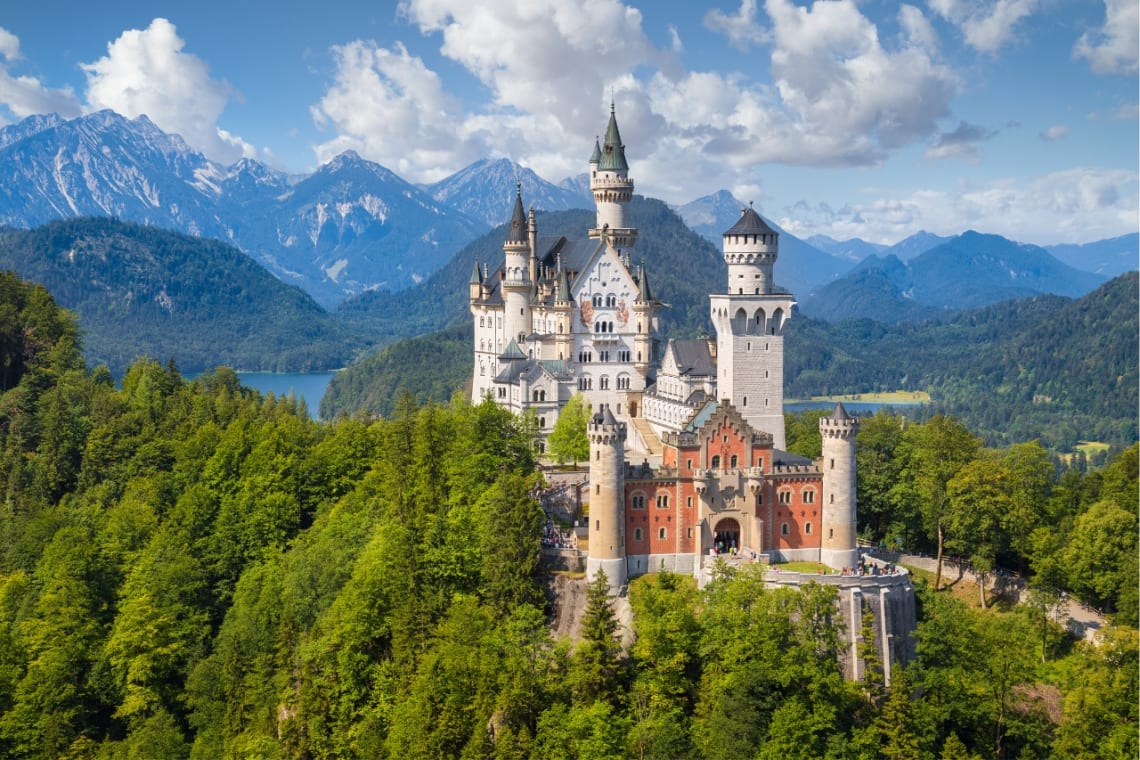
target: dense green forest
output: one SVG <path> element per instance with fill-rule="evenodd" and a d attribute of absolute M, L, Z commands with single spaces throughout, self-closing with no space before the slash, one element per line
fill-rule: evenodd
<path fill-rule="evenodd" d="M 19 758 L 742 758 L 1133 758 L 1137 755 L 1138 643 L 1133 604 L 1122 591 L 1121 571 L 1136 588 L 1137 449 L 1133 448 L 1097 472 L 1042 467 L 1038 447 L 990 451 L 949 417 L 906 426 L 887 415 L 864 421 L 858 446 L 869 489 L 859 494 L 865 532 L 893 536 L 913 524 L 918 542 L 942 521 L 948 542 L 983 534 L 1001 556 L 1024 556 L 1042 580 L 1116 604 L 1120 613 L 1099 647 L 1070 641 L 1031 604 L 1006 611 L 972 609 L 944 593 L 921 589 L 916 662 L 893 671 L 890 689 L 871 650 L 866 681 L 846 682 L 837 663 L 844 636 L 831 588 L 767 590 L 756 571 L 726 569 L 702 591 L 687 578 L 660 574 L 630 584 L 634 642 L 625 649 L 602 580 L 589 586 L 580 641 L 554 640 L 538 546 L 545 518 L 534 500 L 533 428 L 490 403 L 417 406 L 406 397 L 388 419 L 313 422 L 290 400 L 257 395 L 222 368 L 188 381 L 172 366 L 140 359 L 116 388 L 107 371 L 83 366 L 75 321 L 43 289 L 0 274 L 0 756 Z M 983 521 L 1026 510 L 1031 517 L 994 526 Z M 986 528 L 961 530 L 967 517 Z"/>
<path fill-rule="evenodd" d="M 369 344 L 366 337 L 347 330 L 298 287 L 286 285 L 241 251 L 222 242 L 105 218 L 82 218 L 52 222 L 32 230 L 0 229 L 0 269 L 10 269 L 46 287 L 61 304 L 77 313 L 84 333 L 85 354 L 90 364 L 106 364 L 118 378 L 139 355 L 173 360 L 185 371 L 194 374 L 221 364 L 245 370 L 304 372 L 342 367 Z"/>

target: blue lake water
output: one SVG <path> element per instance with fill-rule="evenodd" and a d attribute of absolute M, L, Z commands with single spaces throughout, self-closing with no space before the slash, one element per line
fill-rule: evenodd
<path fill-rule="evenodd" d="M 266 394 L 270 392 L 277 396 L 285 396 L 291 394 L 298 398 L 303 398 L 313 419 L 318 417 L 320 402 L 334 373 L 278 373 L 256 372 L 239 372 L 237 374 L 242 384 Z"/>
<path fill-rule="evenodd" d="M 851 401 L 843 401 L 844 408 L 849 412 L 859 416 L 872 416 L 881 409 L 894 409 L 903 410 L 923 406 L 925 402 L 900 402 L 886 403 Z M 832 410 L 837 402 L 824 400 L 810 400 L 808 401 L 787 402 L 783 405 L 785 412 L 798 412 L 815 409 Z"/>

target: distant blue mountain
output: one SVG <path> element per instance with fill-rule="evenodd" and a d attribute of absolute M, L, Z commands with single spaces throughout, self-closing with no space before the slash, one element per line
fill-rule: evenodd
<path fill-rule="evenodd" d="M 879 254 L 886 256 L 894 256 L 903 261 L 908 261 L 928 251 L 937 247 L 950 240 L 952 238 L 939 236 L 925 231 L 920 231 L 891 246 L 884 248 Z"/>
<path fill-rule="evenodd" d="M 1075 268 L 1111 277 L 1140 268 L 1140 233 L 1132 233 L 1127 235 L 1085 244 L 1065 244 L 1044 246 L 1058 259 Z"/>
<path fill-rule="evenodd" d="M 825 235 L 813 235 L 804 241 L 818 249 L 835 256 L 857 262 L 861 261 L 869 256 L 879 254 L 889 246 L 869 242 L 858 238 L 852 238 L 840 241 Z"/>
<path fill-rule="evenodd" d="M 1000 236 L 969 231 L 907 261 L 886 251 L 883 255 L 869 257 L 851 272 L 803 301 L 801 307 L 806 314 L 831 321 L 849 318 L 869 318 L 887 322 L 911 321 L 947 314 L 955 310 L 977 308 L 1001 301 L 1048 293 L 1072 297 L 1082 296 L 1105 282 L 1108 277 L 1078 270 L 1063 263 L 1041 247 L 1016 243 Z"/>
<path fill-rule="evenodd" d="M 0 130 L 0 224 L 29 229 L 53 220 L 87 216 L 107 216 L 225 241 L 248 253 L 284 281 L 301 286 L 327 308 L 354 293 L 373 288 L 402 289 L 433 273 L 467 242 L 486 230 L 488 226 L 436 200 L 381 166 L 347 153 L 298 181 L 248 158 L 226 168 L 189 148 L 179 136 L 164 133 L 144 116 L 130 120 L 108 110 L 69 120 L 52 115 L 32 117 Z"/>
<path fill-rule="evenodd" d="M 771 220 L 764 216 L 765 221 L 779 234 L 779 256 L 775 269 L 775 278 L 778 285 L 788 290 L 798 298 L 805 298 L 816 290 L 851 270 L 855 262 L 823 251 L 783 230 Z M 745 206 L 726 189 L 675 208 L 676 212 L 690 228 L 712 243 L 718 250 L 722 250 L 724 233 L 738 221 Z"/>

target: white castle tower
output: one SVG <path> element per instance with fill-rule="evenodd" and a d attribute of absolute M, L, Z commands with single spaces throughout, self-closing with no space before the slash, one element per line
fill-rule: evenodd
<path fill-rule="evenodd" d="M 856 539 L 856 436 L 859 425 L 858 418 L 850 417 L 840 402 L 830 416 L 820 418 L 819 422 L 822 441 L 821 467 L 823 474 L 823 489 L 824 501 L 821 512 L 821 538 L 820 561 L 832 568 L 855 567 L 859 562 Z"/>
<path fill-rule="evenodd" d="M 594 239 L 602 237 L 608 239 L 612 247 L 619 251 L 627 251 L 633 247 L 637 238 L 637 229 L 628 227 L 626 220 L 626 208 L 632 199 L 634 183 L 628 175 L 629 169 L 618 128 L 613 103 L 604 141 L 601 145 L 596 141 L 593 154 L 590 159 L 590 188 L 596 204 L 596 228 L 589 230 L 589 237 Z"/>
<path fill-rule="evenodd" d="M 712 320 L 717 333 L 717 398 L 729 400 L 752 427 L 771 434 L 776 449 L 786 448 L 783 412 L 783 331 L 795 303 L 791 294 L 776 287 L 773 277 L 773 268 L 778 255 L 778 236 L 751 206 L 742 211 L 741 219 L 723 235 L 723 254 L 728 270 L 727 292 L 710 296 Z"/>
<path fill-rule="evenodd" d="M 587 579 L 592 580 L 600 569 L 605 572 L 611 588 L 619 588 L 627 582 L 627 572 L 625 543 L 624 470 L 625 465 L 624 446 L 627 434 L 626 424 L 617 421 L 607 405 L 588 422 L 590 449 L 589 546 L 586 571 Z"/>
<path fill-rule="evenodd" d="M 521 184 L 517 187 L 516 198 L 511 221 L 504 244 L 504 274 L 502 285 L 505 339 L 507 343 L 514 341 L 523 346 L 526 336 L 532 332 L 531 302 L 533 259 L 529 229 L 521 198 Z"/>

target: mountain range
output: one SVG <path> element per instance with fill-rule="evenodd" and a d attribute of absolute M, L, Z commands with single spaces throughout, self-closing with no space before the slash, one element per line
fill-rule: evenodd
<path fill-rule="evenodd" d="M 300 286 L 327 309 L 356 294 L 377 290 L 399 291 L 425 279 L 449 261 L 465 244 L 507 219 L 515 194 L 521 186 L 525 204 L 541 212 L 592 207 L 585 173 L 554 184 L 508 159 L 481 160 L 432 185 L 418 188 L 386 168 L 347 151 L 306 176 L 289 176 L 249 158 L 224 167 L 189 148 L 180 136 L 164 133 L 144 116 L 131 120 L 107 110 L 67 120 L 55 115 L 33 116 L 0 131 L 0 225 L 29 229 L 56 219 L 84 216 L 109 216 L 232 243 L 286 283 Z M 867 278 L 855 265 L 873 255 L 907 262 L 950 239 L 921 231 L 889 248 L 857 239 L 838 242 L 821 235 L 802 241 L 767 220 L 781 235 L 777 282 L 807 303 L 815 292 L 849 274 Z M 1137 267 L 1137 234 L 1084 245 L 1057 245 L 1047 249 L 1072 266 L 1108 277 Z M 687 224 L 719 249 L 722 233 L 738 220 L 742 203 L 724 190 L 676 208 Z M 1065 292 L 1040 279 L 1037 284 L 1046 292 Z"/>

